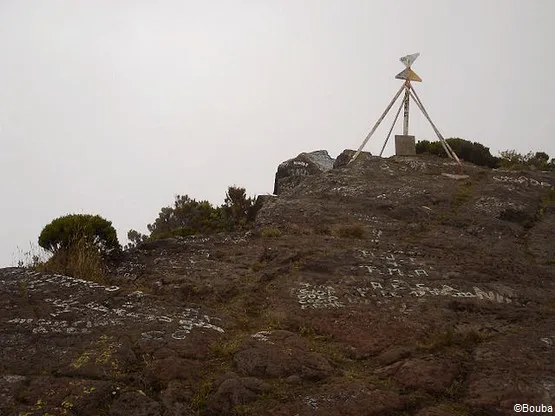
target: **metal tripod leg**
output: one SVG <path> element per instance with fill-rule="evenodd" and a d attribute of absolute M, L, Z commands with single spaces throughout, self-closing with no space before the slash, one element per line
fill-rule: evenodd
<path fill-rule="evenodd" d="M 402 101 L 400 106 L 396 114 L 395 118 L 391 127 L 389 131 L 385 141 L 380 152 L 379 156 L 382 157 L 382 155 L 390 137 L 396 123 L 401 111 L 405 105 L 405 101 Z"/>
<path fill-rule="evenodd" d="M 378 120 L 361 145 L 351 159 L 349 163 L 353 162 L 358 156 L 368 141 L 385 117 L 393 105 L 400 95 L 403 90 L 405 89 L 405 85 L 403 85 L 391 101 L 380 118 Z"/>
<path fill-rule="evenodd" d="M 461 163 L 458 157 L 451 147 L 446 141 L 437 128 L 431 119 L 418 96 L 415 90 L 411 86 L 410 91 L 411 95 L 419 108 L 423 114 L 430 123 L 435 132 L 439 139 L 441 144 L 449 157 L 455 160 L 461 167 Z"/>

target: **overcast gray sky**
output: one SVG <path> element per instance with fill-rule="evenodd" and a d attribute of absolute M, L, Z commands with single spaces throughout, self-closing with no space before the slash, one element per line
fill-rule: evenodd
<path fill-rule="evenodd" d="M 304 151 L 327 149 L 333 157 L 346 148 L 356 149 L 401 84 L 393 77 L 404 68 L 398 58 L 409 53 L 422 52 L 412 69 L 424 79 L 416 88 L 430 115 L 446 137 L 456 136 L 483 143 L 495 154 L 501 149 L 542 150 L 555 157 L 554 84 L 552 80 L 555 0 L 430 0 L 426 1 L 316 0 L 187 1 L 183 0 L 0 0 L 0 267 L 12 263 L 18 246 L 25 250 L 52 218 L 71 213 L 97 213 L 112 221 L 122 241 L 130 227 L 144 232 L 163 206 L 171 204 L 176 193 L 221 204 L 228 184 L 244 186 L 250 194 L 271 193 L 277 164 Z M 421 115 L 413 111 L 410 131 L 419 138 L 436 139 Z M 392 113 L 365 149 L 378 154 L 393 117 Z"/>

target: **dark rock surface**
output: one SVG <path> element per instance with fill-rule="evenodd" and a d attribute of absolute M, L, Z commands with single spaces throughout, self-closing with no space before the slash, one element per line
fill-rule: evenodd
<path fill-rule="evenodd" d="M 278 167 L 275 177 L 274 194 L 278 195 L 286 190 L 294 187 L 300 183 L 306 176 L 318 174 L 332 169 L 334 163 L 334 159 L 330 157 L 327 151 L 323 150 L 308 152 L 304 152 L 293 158 L 281 163 Z"/>
<path fill-rule="evenodd" d="M 5 415 L 313 415 L 512 415 L 514 403 L 553 404 L 555 397 L 555 202 L 553 173 L 496 171 L 465 164 L 462 172 L 446 159 L 398 157 L 383 159 L 364 154 L 352 164 L 307 176 L 299 184 L 265 200 L 254 231 L 149 242 L 125 252 L 104 282 L 97 283 L 18 268 L 0 269 L 0 414 Z M 277 227 L 281 233 L 263 233 Z"/>

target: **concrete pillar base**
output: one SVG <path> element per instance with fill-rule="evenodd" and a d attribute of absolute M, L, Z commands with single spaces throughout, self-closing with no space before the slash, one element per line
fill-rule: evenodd
<path fill-rule="evenodd" d="M 395 135 L 395 155 L 400 156 L 411 156 L 416 155 L 415 142 L 415 137 L 410 135 Z"/>

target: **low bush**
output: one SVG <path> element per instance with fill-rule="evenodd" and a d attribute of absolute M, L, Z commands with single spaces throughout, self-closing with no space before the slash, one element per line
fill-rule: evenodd
<path fill-rule="evenodd" d="M 555 169 L 555 159 L 549 160 L 549 155 L 544 152 L 530 152 L 523 155 L 514 150 L 508 150 L 500 152 L 499 167 L 510 170 L 520 170 L 530 168 L 546 171 Z"/>
<path fill-rule="evenodd" d="M 113 227 L 111 222 L 97 215 L 77 214 L 72 214 L 54 219 L 51 223 L 45 226 L 39 236 L 38 242 L 41 247 L 54 254 L 61 250 L 67 249 L 74 245 L 78 242 L 85 241 L 91 246 L 95 247 L 100 254 L 107 254 L 120 249 L 116 231 Z"/>
<path fill-rule="evenodd" d="M 498 167 L 498 160 L 495 156 L 491 155 L 489 148 L 486 147 L 479 143 L 466 140 L 459 138 L 448 138 L 446 141 L 457 155 L 460 158 L 468 162 L 470 162 L 480 166 L 486 166 L 492 168 Z M 416 154 L 427 153 L 443 157 L 448 157 L 442 145 L 439 141 L 435 141 L 431 142 L 423 139 L 416 144 Z"/>
<path fill-rule="evenodd" d="M 132 248 L 145 241 L 176 237 L 183 237 L 191 235 L 207 235 L 221 232 L 238 231 L 251 228 L 262 203 L 260 198 L 247 197 L 245 188 L 230 186 L 227 191 L 224 202 L 221 206 L 214 206 L 208 201 L 198 201 L 186 195 L 177 195 L 173 205 L 161 209 L 157 219 L 151 224 L 146 225 L 150 235 L 144 235 L 134 230 L 128 232 L 129 243 L 125 248 Z"/>
<path fill-rule="evenodd" d="M 111 222 L 97 215 L 73 214 L 55 219 L 43 229 L 39 237 L 39 246 L 52 253 L 52 257 L 47 261 L 37 267 L 38 271 L 68 275 L 74 277 L 97 281 L 103 281 L 106 269 L 105 262 L 108 256 L 120 251 L 120 247 L 115 230 L 112 226 Z"/>
<path fill-rule="evenodd" d="M 446 141 L 457 155 L 462 160 L 481 166 L 492 168 L 501 168 L 511 170 L 518 170 L 531 168 L 546 171 L 555 170 L 555 158 L 550 158 L 548 154 L 542 151 L 536 152 L 530 152 L 526 154 L 521 154 L 514 150 L 507 150 L 499 152 L 499 157 L 493 156 L 488 148 L 477 142 L 473 142 L 459 138 L 448 138 Z M 426 153 L 442 157 L 448 157 L 442 145 L 439 141 L 420 140 L 416 145 L 416 154 Z"/>

